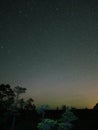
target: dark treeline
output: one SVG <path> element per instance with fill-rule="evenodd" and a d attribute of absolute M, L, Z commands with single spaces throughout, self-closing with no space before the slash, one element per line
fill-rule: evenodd
<path fill-rule="evenodd" d="M 67 107 L 65 106 L 62 107 L 62 109 L 58 109 L 52 110 L 53 109 L 48 109 L 47 106 L 42 106 L 39 108 L 36 107 L 32 98 L 30 98 L 25 101 L 23 100 L 25 99 L 21 98 L 20 97 L 21 94 L 26 92 L 26 88 L 23 88 L 18 86 L 13 89 L 12 89 L 10 85 L 6 84 L 8 85 L 1 84 L 0 87 L 0 130 L 38 130 L 38 123 L 42 121 L 42 119 L 50 119 L 56 121 L 60 119 L 62 114 L 66 111 L 67 111 Z M 95 104 L 94 109 L 79 109 L 73 108 L 70 110 L 77 118 L 77 120 L 73 121 L 72 124 L 72 128 L 66 127 L 67 128 L 58 129 L 59 130 L 94 130 L 98 130 L 98 105 L 96 102 L 96 106 Z M 54 127 L 53 129 L 48 129 L 51 130 L 57 130 L 57 128 Z M 42 130 L 44 130 L 43 128 Z M 46 128 L 45 130 L 47 130 Z"/>

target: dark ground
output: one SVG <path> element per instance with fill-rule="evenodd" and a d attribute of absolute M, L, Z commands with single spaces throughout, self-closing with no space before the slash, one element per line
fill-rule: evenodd
<path fill-rule="evenodd" d="M 74 109 L 72 110 L 74 114 L 78 117 L 78 120 L 73 123 L 73 129 L 71 130 L 98 130 L 98 110 L 81 109 Z M 15 126 L 14 130 L 37 130 L 37 127 L 36 127 L 39 121 L 40 123 L 41 119 L 41 116 L 35 111 L 21 111 L 15 114 L 16 119 Z M 11 130 L 13 115 L 12 113 L 8 112 L 1 112 L 0 115 L 0 130 Z M 46 118 L 50 118 L 56 120 L 60 118 L 64 111 L 60 110 L 47 110 L 46 113 Z"/>

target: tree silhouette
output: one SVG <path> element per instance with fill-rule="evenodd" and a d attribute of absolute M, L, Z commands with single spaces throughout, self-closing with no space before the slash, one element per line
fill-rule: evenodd
<path fill-rule="evenodd" d="M 13 103 L 14 101 L 14 97 L 15 95 L 12 89 L 11 88 L 11 87 L 8 83 L 7 85 L 1 84 L 0 87 L 0 109 L 9 109 Z"/>
<path fill-rule="evenodd" d="M 96 103 L 94 107 L 93 108 L 93 109 L 98 110 L 98 103 Z"/>
<path fill-rule="evenodd" d="M 25 93 L 26 89 L 27 88 L 23 88 L 19 86 L 16 86 L 14 89 L 14 91 L 16 95 L 16 103 L 15 101 L 16 105 L 15 103 L 16 107 L 17 107 L 20 94 Z"/>
<path fill-rule="evenodd" d="M 31 98 L 30 98 L 26 101 L 25 105 L 25 109 L 28 110 L 35 110 L 36 106 L 33 104 L 31 104 L 35 101 Z"/>
<path fill-rule="evenodd" d="M 19 106 L 17 106 L 19 102 L 19 95 L 23 93 L 25 93 L 26 89 L 27 88 L 23 88 L 19 86 L 16 86 L 14 89 L 14 91 L 16 95 L 16 100 L 14 104 L 13 111 L 13 117 L 11 130 L 14 130 L 16 120 L 16 116 L 18 113 L 17 107 Z"/>
<path fill-rule="evenodd" d="M 19 107 L 21 110 L 24 109 L 26 103 L 23 98 L 22 98 L 18 100 L 18 103 Z"/>
<path fill-rule="evenodd" d="M 38 113 L 40 113 L 42 116 L 42 120 L 44 120 L 45 116 L 45 111 L 47 110 L 48 106 L 49 105 L 42 105 L 37 109 Z"/>
<path fill-rule="evenodd" d="M 64 110 L 65 111 L 67 107 L 65 106 L 67 105 L 62 105 L 62 110 Z"/>
<path fill-rule="evenodd" d="M 73 114 L 74 113 L 69 110 L 71 109 L 66 109 L 66 111 L 62 114 L 61 121 L 65 122 L 69 122 L 70 123 L 75 120 L 77 120 L 77 117 Z"/>
<path fill-rule="evenodd" d="M 60 130 L 70 130 L 72 127 L 72 122 L 78 119 L 77 118 L 73 113 L 74 112 L 69 111 L 71 110 L 67 108 L 66 110 L 62 115 L 60 120 L 59 120 L 57 129 Z"/>

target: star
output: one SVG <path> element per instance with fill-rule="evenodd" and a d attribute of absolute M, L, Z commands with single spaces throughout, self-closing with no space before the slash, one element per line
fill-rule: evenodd
<path fill-rule="evenodd" d="M 56 11 L 59 11 L 59 9 L 60 8 L 56 7 Z"/>
<path fill-rule="evenodd" d="M 4 46 L 2 44 L 0 47 L 2 49 L 4 49 Z"/>
<path fill-rule="evenodd" d="M 21 14 L 24 12 L 21 10 L 20 9 L 18 13 Z"/>

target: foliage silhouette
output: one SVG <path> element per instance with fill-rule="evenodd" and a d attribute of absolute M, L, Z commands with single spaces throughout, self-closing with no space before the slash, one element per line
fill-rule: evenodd
<path fill-rule="evenodd" d="M 28 110 L 35 110 L 36 108 L 37 107 L 33 104 L 34 100 L 31 98 L 30 98 L 26 101 L 25 105 L 25 109 Z"/>
<path fill-rule="evenodd" d="M 55 127 L 55 126 L 57 123 L 58 122 L 51 119 L 45 119 L 43 120 L 41 121 L 43 122 L 38 123 L 38 129 L 41 130 L 50 130 Z"/>
<path fill-rule="evenodd" d="M 96 103 L 96 104 L 93 108 L 93 109 L 98 110 L 98 103 Z"/>
<path fill-rule="evenodd" d="M 9 109 L 12 104 L 14 103 L 14 99 L 15 95 L 12 89 L 11 90 L 11 86 L 9 84 L 5 85 L 6 84 L 1 84 L 0 87 L 0 110 Z"/>
<path fill-rule="evenodd" d="M 71 129 L 73 125 L 72 126 L 72 122 L 78 119 L 73 113 L 73 111 L 72 113 L 68 107 L 65 112 L 62 114 L 61 118 L 58 122 L 58 126 L 57 129 L 60 130 L 70 130 Z"/>
<path fill-rule="evenodd" d="M 52 130 L 54 127 L 58 130 L 70 130 L 71 129 L 73 125 L 72 124 L 73 121 L 77 120 L 77 117 L 73 114 L 74 113 L 69 110 L 69 109 L 65 109 L 67 110 L 62 114 L 61 119 L 57 120 L 47 119 L 44 118 L 39 124 L 38 122 L 38 126 L 39 130 Z"/>
<path fill-rule="evenodd" d="M 17 105 L 19 98 L 20 94 L 25 93 L 26 89 L 27 88 L 23 88 L 19 86 L 16 86 L 14 89 L 14 90 L 16 97 L 16 105 Z"/>
<path fill-rule="evenodd" d="M 72 122 L 78 119 L 77 118 L 74 114 L 72 114 L 74 113 L 69 110 L 71 109 L 65 109 L 67 110 L 63 113 L 61 118 L 60 121 L 65 122 L 71 123 Z"/>
<path fill-rule="evenodd" d="M 19 86 L 16 86 L 14 89 L 14 91 L 16 95 L 16 101 L 15 101 L 13 109 L 12 108 L 13 116 L 12 125 L 11 130 L 14 130 L 16 119 L 16 117 L 18 113 L 18 109 L 19 97 L 20 94 L 25 93 L 26 89 L 27 88 L 23 88 Z"/>
<path fill-rule="evenodd" d="M 23 110 L 25 106 L 26 103 L 23 98 L 22 98 L 18 100 L 18 104 L 20 109 Z"/>
<path fill-rule="evenodd" d="M 72 128 L 72 124 L 68 122 L 63 123 L 63 122 L 59 123 L 58 122 L 57 130 L 70 130 Z"/>
<path fill-rule="evenodd" d="M 45 111 L 50 107 L 47 105 L 41 105 L 37 110 L 37 112 L 41 114 L 42 116 L 42 121 L 45 117 Z"/>

